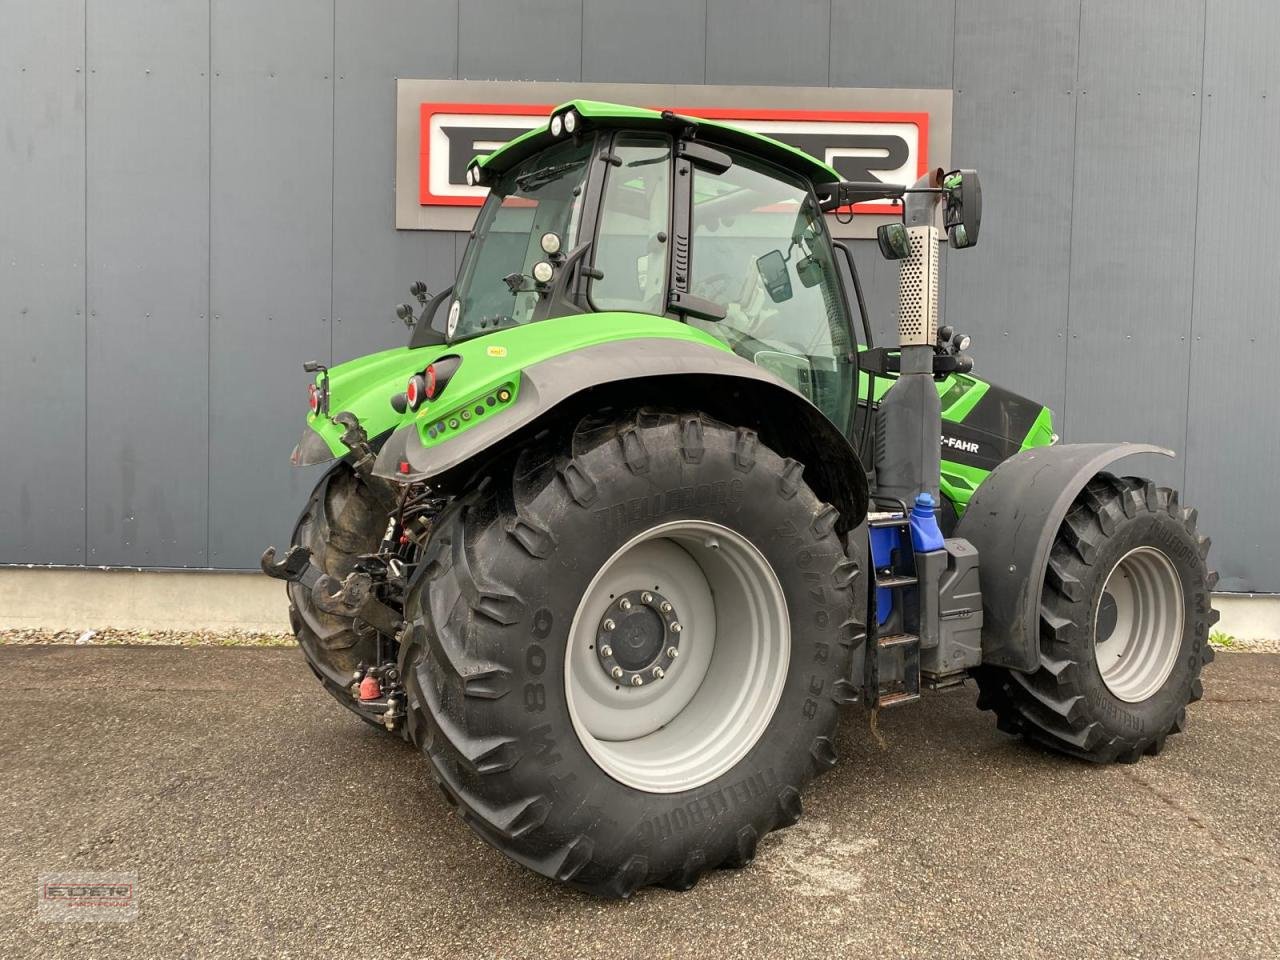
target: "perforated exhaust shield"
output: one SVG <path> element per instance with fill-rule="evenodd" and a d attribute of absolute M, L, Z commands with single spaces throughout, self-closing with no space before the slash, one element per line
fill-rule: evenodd
<path fill-rule="evenodd" d="M 939 230 L 934 226 L 914 226 L 907 228 L 911 243 L 911 255 L 901 262 L 900 295 L 900 346 L 934 345 L 937 336 L 938 314 Z"/>

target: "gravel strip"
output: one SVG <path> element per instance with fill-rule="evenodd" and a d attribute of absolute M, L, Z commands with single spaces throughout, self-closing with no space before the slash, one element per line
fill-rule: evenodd
<path fill-rule="evenodd" d="M 1232 637 L 1212 639 L 1211 644 L 1215 650 L 1227 652 L 1271 653 L 1280 653 L 1280 639 L 1244 639 Z"/>
<path fill-rule="evenodd" d="M 240 647 L 244 646 L 287 647 L 295 643 L 292 634 L 229 630 L 218 631 L 204 630 L 181 631 L 167 630 L 148 631 L 105 628 L 95 631 L 30 629 L 0 630 L 0 644 L 28 644 L 198 646 Z M 1212 642 L 1214 649 L 1226 652 L 1280 653 L 1280 639 L 1248 639 L 1219 637 Z"/>
<path fill-rule="evenodd" d="M 157 630 L 153 631 L 106 628 L 99 630 L 51 630 L 34 628 L 0 630 L 0 645 L 92 645 L 97 646 L 120 645 L 248 647 L 285 647 L 294 645 L 295 641 L 292 634 L 229 630 L 216 631 L 206 630 L 177 631 L 173 630 Z"/>

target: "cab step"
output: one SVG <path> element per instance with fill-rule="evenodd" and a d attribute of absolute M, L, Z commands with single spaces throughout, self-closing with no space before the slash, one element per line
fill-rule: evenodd
<path fill-rule="evenodd" d="M 876 673 L 877 705 L 882 708 L 902 705 L 920 699 L 920 639 L 916 634 L 898 633 L 876 637 Z"/>
<path fill-rule="evenodd" d="M 876 588 L 887 589 L 893 589 L 916 585 L 919 581 L 914 575 L 889 573 L 877 573 L 875 581 Z"/>

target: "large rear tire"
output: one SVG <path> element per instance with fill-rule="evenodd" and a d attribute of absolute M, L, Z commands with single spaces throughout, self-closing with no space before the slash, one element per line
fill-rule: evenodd
<path fill-rule="evenodd" d="M 395 501 L 381 481 L 370 481 L 357 475 L 345 460 L 328 471 L 314 489 L 296 525 L 291 543 L 309 548 L 313 567 L 342 581 L 352 571 L 360 555 L 376 552 Z M 326 690 L 341 704 L 372 725 L 385 730 L 381 715 L 362 707 L 349 690 L 357 665 L 377 663 L 378 633 L 371 627 L 317 608 L 307 587 L 292 581 L 287 586 L 292 627 L 307 662 Z"/>
<path fill-rule="evenodd" d="M 761 836 L 800 818 L 802 790 L 811 778 L 834 765 L 838 705 L 855 697 L 848 679 L 851 643 L 862 627 L 853 620 L 855 563 L 846 557 L 836 530 L 837 511 L 817 498 L 802 479 L 803 466 L 767 449 L 754 434 L 695 414 L 642 412 L 633 416 L 595 418 L 524 453 L 441 513 L 405 605 L 412 628 L 404 652 L 410 737 L 427 753 L 443 792 L 479 837 L 530 869 L 595 894 L 624 898 L 648 883 L 688 889 L 706 869 L 749 863 Z"/>
<path fill-rule="evenodd" d="M 1217 619 L 1209 593 L 1218 579 L 1205 566 L 1210 541 L 1196 532 L 1196 511 L 1180 508 L 1176 491 L 1157 487 L 1152 481 L 1101 474 L 1089 483 L 1068 512 L 1052 548 L 1041 601 L 1040 667 L 1030 674 L 991 666 L 978 669 L 979 707 L 994 710 L 999 727 L 1058 751 L 1095 762 L 1133 762 L 1163 750 L 1167 736 L 1185 729 L 1187 705 L 1202 698 L 1201 668 L 1214 657 L 1208 642 L 1209 629 Z"/>

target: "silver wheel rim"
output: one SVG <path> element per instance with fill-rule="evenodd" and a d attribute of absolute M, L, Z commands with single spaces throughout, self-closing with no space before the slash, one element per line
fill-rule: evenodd
<path fill-rule="evenodd" d="M 1184 630 L 1184 600 L 1181 582 L 1172 563 L 1164 553 L 1154 547 L 1144 546 L 1130 551 L 1116 563 L 1105 582 L 1094 619 L 1095 659 L 1104 684 L 1118 699 L 1133 703 L 1146 701 L 1164 685 L 1177 661 Z"/>
<path fill-rule="evenodd" d="M 597 765 L 613 779 L 645 792 L 672 793 L 703 785 L 733 767 L 755 744 L 771 721 L 783 689 L 790 659 L 790 622 L 785 597 L 775 572 L 757 548 L 738 533 L 714 522 L 684 520 L 654 526 L 619 548 L 596 574 L 584 594 L 571 625 L 565 659 L 565 688 L 569 714 L 581 743 Z M 645 662 L 654 635 L 665 639 L 651 661 Z M 619 648 L 613 657 L 601 657 L 601 640 Z"/>

